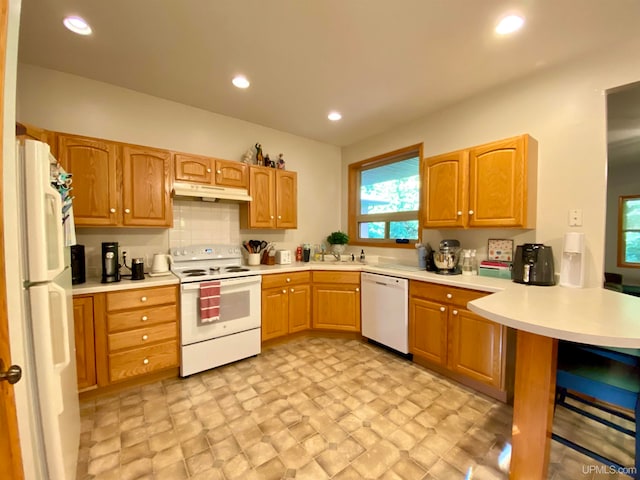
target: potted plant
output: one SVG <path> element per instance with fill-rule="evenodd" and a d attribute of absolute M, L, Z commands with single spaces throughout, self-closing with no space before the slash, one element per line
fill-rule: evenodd
<path fill-rule="evenodd" d="M 332 251 L 337 254 L 343 254 L 345 249 L 345 245 L 349 242 L 349 238 L 347 234 L 341 231 L 335 231 L 330 234 L 327 238 L 327 242 L 332 245 Z"/>

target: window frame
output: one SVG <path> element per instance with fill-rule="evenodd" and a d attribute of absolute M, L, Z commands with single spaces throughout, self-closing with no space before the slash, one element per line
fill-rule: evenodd
<path fill-rule="evenodd" d="M 348 172 L 348 234 L 350 238 L 349 244 L 362 246 L 404 248 L 415 248 L 415 244 L 421 242 L 422 232 L 421 218 L 422 206 L 422 197 L 421 193 L 423 174 L 423 144 L 419 143 L 350 164 Z M 402 244 L 390 239 L 363 239 L 359 238 L 358 222 L 362 221 L 363 214 L 360 213 L 360 187 L 361 171 L 409 159 L 417 156 L 419 164 L 419 190 L 418 194 L 419 204 L 416 220 L 418 221 L 418 239 L 410 241 L 406 244 Z M 388 223 L 392 221 L 415 220 L 410 212 L 396 212 L 391 214 L 387 213 L 366 215 L 367 221 L 384 221 Z M 397 217 L 391 220 L 388 218 L 389 214 Z"/>
<path fill-rule="evenodd" d="M 617 267 L 640 269 L 640 262 L 636 263 L 625 261 L 626 245 L 624 239 L 624 233 L 630 230 L 623 230 L 623 226 L 624 222 L 623 215 L 625 203 L 629 200 L 640 200 L 640 194 L 633 195 L 623 195 L 619 196 L 618 205 L 618 222 L 617 237 L 618 241 L 617 256 Z"/>

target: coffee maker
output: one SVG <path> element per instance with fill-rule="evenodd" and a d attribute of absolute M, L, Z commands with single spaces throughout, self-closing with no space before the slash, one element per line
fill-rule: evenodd
<path fill-rule="evenodd" d="M 446 275 L 453 275 L 460 274 L 461 271 L 458 265 L 460 250 L 460 241 L 453 239 L 445 239 L 440 242 L 439 247 L 439 251 L 433 253 L 433 257 L 436 268 L 437 268 L 436 273 Z"/>
<path fill-rule="evenodd" d="M 102 269 L 102 276 L 101 283 L 111 283 L 120 281 L 119 264 L 119 259 L 118 242 L 103 242 L 102 245 L 101 257 Z"/>
<path fill-rule="evenodd" d="M 517 283 L 542 286 L 551 286 L 555 285 L 554 261 L 551 247 L 541 244 L 527 243 L 516 247 L 516 251 L 512 271 L 512 280 Z"/>

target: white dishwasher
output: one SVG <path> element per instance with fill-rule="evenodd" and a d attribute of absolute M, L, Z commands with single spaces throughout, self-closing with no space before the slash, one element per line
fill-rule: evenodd
<path fill-rule="evenodd" d="M 386 346 L 404 354 L 408 354 L 408 280 L 389 276 L 362 272 L 361 277 L 361 315 L 362 335 L 367 338 Z"/>

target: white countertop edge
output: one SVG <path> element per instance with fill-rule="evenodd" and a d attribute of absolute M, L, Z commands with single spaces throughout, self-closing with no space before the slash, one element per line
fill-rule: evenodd
<path fill-rule="evenodd" d="M 469 302 L 467 306 L 472 312 L 503 325 L 543 336 L 592 345 L 627 348 L 640 348 L 640 298 L 600 288 L 571 289 L 558 286 L 552 287 L 536 287 L 512 284 L 508 288 L 501 292 Z"/>
<path fill-rule="evenodd" d="M 152 277 L 145 275 L 145 279 L 133 281 L 129 279 L 123 279 L 119 282 L 107 283 L 101 283 L 99 278 L 90 278 L 85 283 L 72 286 L 72 294 L 75 296 L 80 295 L 84 295 L 114 291 L 137 289 L 179 284 L 179 278 L 172 274 L 164 276 Z"/>

